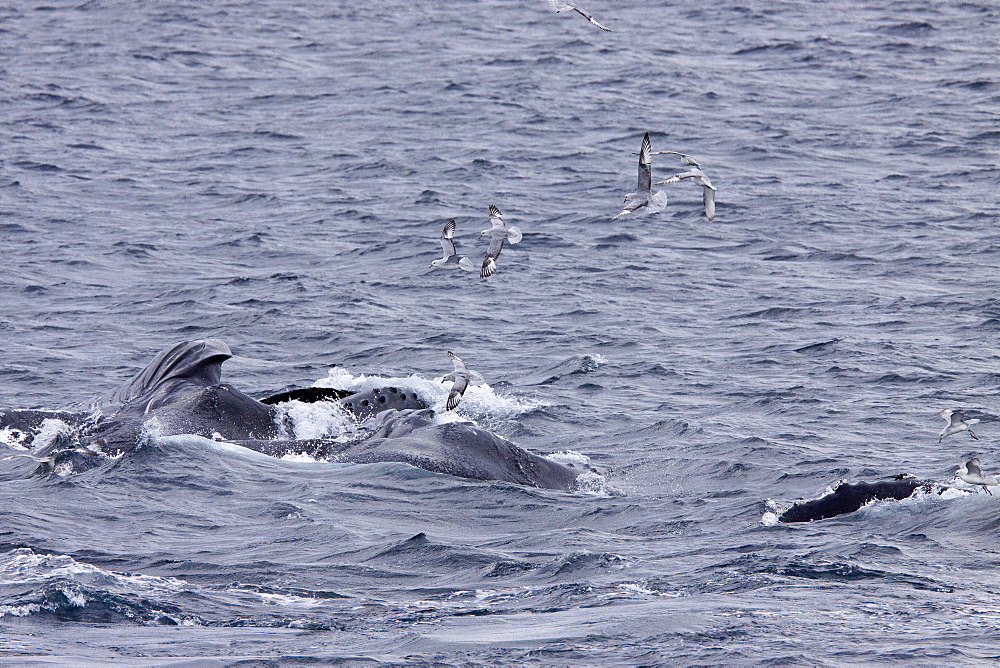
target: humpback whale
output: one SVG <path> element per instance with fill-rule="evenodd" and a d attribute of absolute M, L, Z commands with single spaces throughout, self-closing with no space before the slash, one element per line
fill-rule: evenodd
<path fill-rule="evenodd" d="M 434 423 L 435 412 L 430 409 L 385 410 L 361 426 L 366 437 L 346 444 L 331 439 L 248 441 L 232 441 L 238 445 L 269 455 L 279 457 L 288 453 L 307 454 L 318 459 L 356 463 L 403 462 L 429 471 L 478 480 L 501 480 L 533 487 L 568 490 L 574 486 L 577 476 L 586 470 L 571 464 L 560 464 L 530 452 L 496 435 L 463 422 Z"/>
<path fill-rule="evenodd" d="M 778 521 L 784 523 L 808 522 L 854 512 L 873 501 L 890 499 L 901 500 L 910 497 L 919 492 L 941 494 L 950 488 L 932 482 L 921 481 L 907 474 L 902 474 L 891 480 L 874 482 L 840 483 L 830 492 L 816 499 L 796 503 L 782 512 L 778 514 Z"/>
<path fill-rule="evenodd" d="M 51 470 L 62 456 L 99 458 L 99 453 L 115 456 L 132 451 L 147 428 L 158 436 L 189 434 L 228 441 L 275 457 L 296 452 L 349 463 L 400 462 L 435 472 L 479 480 L 499 480 L 543 488 L 571 489 L 583 468 L 549 461 L 468 422 L 437 423 L 434 413 L 414 392 L 388 386 L 355 393 L 330 388 L 306 388 L 291 390 L 257 400 L 222 380 L 222 363 L 233 355 L 227 345 L 218 338 L 181 342 L 159 353 L 145 368 L 101 401 L 99 410 L 93 414 L 62 411 L 0 410 L 0 430 L 8 429 L 27 434 L 37 434 L 46 419 L 59 419 L 68 426 L 76 445 L 66 442 L 66 434 L 60 435 L 58 446 L 48 443 L 32 456 L 43 463 L 40 472 Z M 359 423 L 358 437 L 348 443 L 329 439 L 297 440 L 276 405 L 289 400 L 335 402 Z"/>

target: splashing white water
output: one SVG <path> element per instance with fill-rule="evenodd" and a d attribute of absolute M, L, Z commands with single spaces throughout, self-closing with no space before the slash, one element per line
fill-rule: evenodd
<path fill-rule="evenodd" d="M 68 555 L 52 554 L 37 554 L 29 548 L 17 548 L 4 554 L 0 560 L 0 585 L 15 588 L 36 588 L 49 582 L 61 592 L 69 604 L 76 607 L 83 607 L 88 603 L 83 588 L 92 587 L 103 590 L 115 588 L 151 595 L 175 594 L 190 589 L 190 585 L 184 581 L 168 577 L 127 574 L 106 571 L 90 564 L 78 562 Z M 35 604 L 0 606 L 0 615 L 25 616 L 38 612 L 42 606 Z"/>
<path fill-rule="evenodd" d="M 51 444 L 61 435 L 72 433 L 73 428 L 65 422 L 56 418 L 46 418 L 41 423 L 31 443 L 31 449 L 34 450 Z"/>
<path fill-rule="evenodd" d="M 351 438 L 356 430 L 357 425 L 353 417 L 336 402 L 324 401 L 309 403 L 294 400 L 277 404 L 275 420 L 278 424 L 291 428 L 290 438 L 307 440 L 312 439 L 327 439 L 342 440 Z"/>
<path fill-rule="evenodd" d="M 452 385 L 450 381 L 442 382 L 442 378 L 427 379 L 415 374 L 402 378 L 377 376 L 353 375 L 343 367 L 333 367 L 326 377 L 316 381 L 315 386 L 359 392 L 390 386 L 415 394 L 439 415 L 444 415 L 446 401 Z M 467 419 L 474 421 L 478 418 L 494 419 L 511 417 L 530 412 L 545 404 L 526 398 L 497 394 L 489 384 L 470 386 L 465 392 L 461 402 L 454 412 Z"/>
<path fill-rule="evenodd" d="M 601 496 L 620 496 L 624 493 L 612 485 L 605 475 L 593 469 L 591 464 L 592 460 L 584 454 L 570 450 L 543 455 L 545 459 L 582 471 L 578 476 L 573 487 L 574 491 Z"/>
<path fill-rule="evenodd" d="M 20 450 L 27 450 L 25 443 L 29 435 L 23 431 L 10 427 L 5 427 L 0 430 L 0 443 L 12 448 Z"/>

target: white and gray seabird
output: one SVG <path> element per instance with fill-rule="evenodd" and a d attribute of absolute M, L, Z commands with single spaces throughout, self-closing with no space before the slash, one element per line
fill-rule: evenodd
<path fill-rule="evenodd" d="M 682 165 L 689 166 L 700 167 L 700 163 L 698 162 L 690 155 L 674 151 L 657 151 L 652 153 L 652 155 L 662 155 L 664 154 L 677 155 Z"/>
<path fill-rule="evenodd" d="M 715 193 L 717 189 L 713 186 L 705 173 L 701 170 L 700 165 L 692 156 L 678 152 L 668 151 L 657 152 L 679 155 L 681 164 L 692 168 L 688 171 L 676 174 L 656 184 L 658 185 L 678 182 L 685 179 L 690 179 L 695 183 L 703 188 L 703 197 L 704 211 L 707 219 L 713 222 L 715 215 Z"/>
<path fill-rule="evenodd" d="M 575 11 L 588 20 L 592 24 L 605 31 L 612 32 L 612 30 L 604 26 L 594 19 L 593 16 L 583 9 L 572 3 L 565 0 L 548 0 L 549 4 L 557 13 L 567 10 L 571 10 Z"/>
<path fill-rule="evenodd" d="M 516 245 L 522 238 L 522 234 L 516 226 L 505 226 L 503 219 L 503 215 L 497 206 L 490 204 L 489 209 L 489 217 L 491 224 L 491 228 L 482 231 L 480 237 L 489 236 L 490 244 L 483 261 L 481 272 L 481 277 L 486 278 L 495 273 L 497 268 L 496 261 L 500 254 L 506 241 Z"/>
<path fill-rule="evenodd" d="M 432 261 L 430 267 L 435 268 L 455 269 L 458 268 L 471 272 L 475 270 L 475 265 L 466 256 L 457 254 L 457 250 L 453 238 L 455 230 L 456 224 L 454 219 L 449 219 L 443 228 L 440 239 L 443 254 L 443 258 Z"/>
<path fill-rule="evenodd" d="M 956 473 L 956 477 L 970 484 L 977 485 L 981 485 L 988 494 L 992 495 L 987 486 L 990 485 L 1000 485 L 1000 481 L 997 480 L 996 476 L 984 476 L 981 468 L 979 459 L 974 457 L 965 464 L 966 473 L 962 473 L 961 469 Z"/>
<path fill-rule="evenodd" d="M 452 352 L 447 353 L 452 360 L 454 365 L 454 371 L 443 378 L 441 382 L 452 380 L 453 384 L 446 402 L 446 410 L 453 410 L 458 406 L 465 391 L 470 384 L 476 385 L 486 383 L 485 379 L 477 372 L 468 369 L 462 360 Z"/>
<path fill-rule="evenodd" d="M 938 415 L 949 422 L 946 427 L 939 433 L 939 443 L 941 443 L 945 437 L 967 430 L 972 438 L 978 440 L 978 438 L 971 428 L 971 426 L 979 423 L 979 419 L 966 419 L 965 414 L 963 410 L 953 410 L 944 409 Z"/>
<path fill-rule="evenodd" d="M 666 206 L 667 198 L 663 191 L 651 192 L 651 180 L 652 176 L 651 159 L 652 151 L 648 132 L 646 132 L 643 139 L 639 155 L 638 174 L 638 187 L 637 192 L 627 194 L 624 199 L 625 206 L 613 219 L 638 211 L 653 213 L 660 211 Z"/>

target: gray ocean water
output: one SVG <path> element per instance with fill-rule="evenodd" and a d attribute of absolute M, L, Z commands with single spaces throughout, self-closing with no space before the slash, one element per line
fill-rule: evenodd
<path fill-rule="evenodd" d="M 765 505 L 816 496 L 838 480 L 874 480 L 903 471 L 943 482 L 973 453 L 990 473 L 1000 471 L 1000 232 L 1000 53 L 994 1 L 589 2 L 584 5 L 611 33 L 536 0 L 409 2 L 53 2 L 6 3 L 0 10 L 0 407 L 85 408 L 137 372 L 161 349 L 183 339 L 221 337 L 233 350 L 224 379 L 256 397 L 330 378 L 407 380 L 424 388 L 452 369 L 445 350 L 456 351 L 491 384 L 459 409 L 469 419 L 537 453 L 580 453 L 605 473 L 595 488 L 561 492 L 449 477 L 398 464 L 348 465 L 271 458 L 191 437 L 163 438 L 99 470 L 31 479 L 25 457 L 0 462 L 0 662 L 273 663 L 802 664 L 888 663 L 935 665 L 1000 660 L 1000 498 L 984 494 L 878 503 L 853 514 L 808 524 L 768 526 Z M 718 189 L 716 221 L 705 220 L 697 185 L 668 184 L 666 210 L 610 221 L 636 182 L 636 153 L 647 130 L 654 149 L 694 154 Z M 500 257 L 494 277 L 430 269 L 444 220 L 456 218 L 458 248 L 481 262 L 490 203 L 525 235 Z M 964 408 L 977 424 L 978 442 L 961 433 L 937 444 L 942 408 Z M 674 156 L 658 155 L 652 165 L 657 180 L 682 170 Z"/>

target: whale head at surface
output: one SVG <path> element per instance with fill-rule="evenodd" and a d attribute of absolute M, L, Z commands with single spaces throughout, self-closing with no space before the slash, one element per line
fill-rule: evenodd
<path fill-rule="evenodd" d="M 108 418 L 91 430 L 89 435 L 120 444 L 134 443 L 143 423 L 154 416 L 161 436 L 188 433 L 209 437 L 220 436 L 227 439 L 271 438 L 277 435 L 278 428 L 274 421 L 274 409 L 259 402 L 230 385 L 221 382 L 223 362 L 233 356 L 226 343 L 216 339 L 179 342 L 162 351 L 142 370 L 111 394 L 104 407 Z"/>
<path fill-rule="evenodd" d="M 109 402 L 121 405 L 142 401 L 146 402 L 148 408 L 155 408 L 169 399 L 178 386 L 187 385 L 201 388 L 221 384 L 222 363 L 232 356 L 232 352 L 224 342 L 216 338 L 180 342 L 162 351 L 141 371 L 111 394 Z"/>
<path fill-rule="evenodd" d="M 73 432 L 53 449 L 42 449 L 29 456 L 45 464 L 40 473 L 56 472 L 60 464 L 71 463 L 74 470 L 101 457 L 123 455 L 148 439 L 188 434 L 224 440 L 279 458 L 289 453 L 309 452 L 314 457 L 354 463 L 401 462 L 429 471 L 475 480 L 500 481 L 548 489 L 573 490 L 580 475 L 590 469 L 541 457 L 465 420 L 443 422 L 414 391 L 390 386 L 357 392 L 317 387 L 285 391 L 259 401 L 222 380 L 222 363 L 233 355 L 228 346 L 218 339 L 208 339 L 177 343 L 159 353 L 149 364 L 107 397 L 99 412 L 92 415 L 26 410 L 0 410 L 0 427 L 24 433 L 36 432 L 46 419 L 57 419 Z M 293 401 L 332 401 L 361 424 L 355 441 L 288 438 L 293 430 L 276 404 Z"/>

